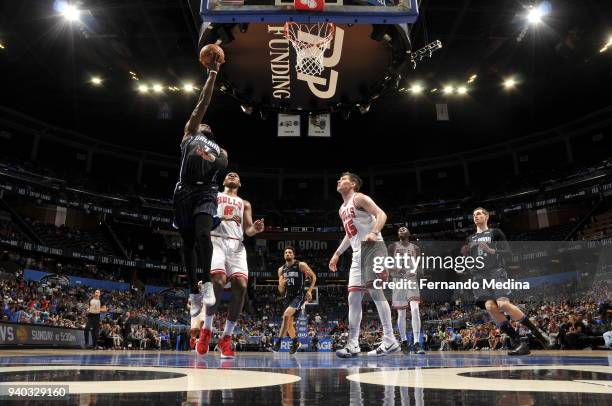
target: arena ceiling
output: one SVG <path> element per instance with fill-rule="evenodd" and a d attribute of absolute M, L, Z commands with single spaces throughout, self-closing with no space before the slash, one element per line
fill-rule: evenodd
<path fill-rule="evenodd" d="M 217 93 L 207 116 L 220 141 L 230 152 L 231 159 L 249 166 L 284 167 L 356 166 L 437 156 L 488 145 L 559 125 L 610 104 L 609 90 L 612 86 L 612 51 L 598 52 L 612 34 L 612 3 L 599 1 L 550 0 L 552 11 L 537 28 L 529 27 L 525 33 L 524 7 L 515 0 L 422 0 L 420 18 L 411 31 L 413 49 L 439 38 L 445 47 L 420 65 L 403 85 L 422 80 L 427 89 L 420 98 L 399 91 L 372 104 L 367 115 L 354 111 L 347 120 L 342 113 L 332 117 L 332 139 L 277 139 L 275 115 L 263 120 L 256 114 L 249 116 L 241 112 L 240 105 L 230 96 Z M 53 0 L 2 1 L 0 8 L 0 81 L 3 105 L 53 124 L 112 142 L 151 151 L 175 154 L 185 121 L 195 103 L 196 95 L 170 91 L 158 96 L 138 94 L 132 72 L 143 82 L 158 82 L 168 86 L 203 82 L 203 71 L 195 59 L 199 27 L 198 0 L 83 0 L 79 6 L 83 11 L 80 24 L 69 24 L 56 12 Z M 474 74 L 478 76 L 465 97 L 440 95 L 429 91 L 449 83 L 464 83 Z M 436 121 L 436 103 L 447 103 L 451 121 Z M 518 85 L 514 91 L 505 91 L 500 83 L 509 76 L 517 77 Z M 93 75 L 104 79 L 98 88 L 89 82 Z"/>

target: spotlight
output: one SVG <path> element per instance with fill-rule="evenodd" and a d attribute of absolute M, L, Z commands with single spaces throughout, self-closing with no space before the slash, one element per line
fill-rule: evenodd
<path fill-rule="evenodd" d="M 417 95 L 422 93 L 424 89 L 422 85 L 418 84 L 414 84 L 410 87 L 410 91 L 413 95 Z"/>
<path fill-rule="evenodd" d="M 537 5 L 532 6 L 528 7 L 528 11 L 526 17 L 528 22 L 533 25 L 536 25 L 542 22 L 543 17 L 548 14 L 551 10 L 551 4 L 545 1 Z"/>
<path fill-rule="evenodd" d="M 436 93 L 438 90 L 438 88 L 434 88 L 429 92 L 434 93 Z"/>
<path fill-rule="evenodd" d="M 155 93 L 161 93 L 163 90 L 163 86 L 159 84 L 154 84 L 152 88 Z"/>
<path fill-rule="evenodd" d="M 99 77 L 92 77 L 91 79 L 91 83 L 95 86 L 100 86 L 102 83 L 102 79 Z"/>
<path fill-rule="evenodd" d="M 608 39 L 607 43 L 604 46 L 599 52 L 601 53 L 606 52 L 611 46 L 612 48 L 612 37 L 611 35 Z M 0 43 L 0 48 L 2 48 L 1 44 Z"/>
<path fill-rule="evenodd" d="M 476 80 L 478 76 L 476 74 L 472 74 L 474 75 L 471 75 L 467 82 L 468 84 L 472 83 Z"/>
<path fill-rule="evenodd" d="M 0 49 L 5 49 L 5 45 L 1 42 L 0 43 Z"/>
<path fill-rule="evenodd" d="M 508 90 L 513 89 L 516 85 L 517 83 L 515 79 L 513 78 L 507 78 L 503 83 L 503 87 Z"/>
<path fill-rule="evenodd" d="M 144 84 L 142 84 L 138 87 L 138 91 L 141 93 L 147 93 L 149 90 L 148 86 Z"/>
<path fill-rule="evenodd" d="M 243 113 L 248 114 L 246 115 L 250 115 L 252 114 L 254 110 L 253 106 L 244 105 L 240 105 L 240 107 Z"/>
<path fill-rule="evenodd" d="M 359 112 L 363 115 L 367 114 L 370 110 L 371 104 L 367 104 L 365 105 L 358 105 Z"/>
<path fill-rule="evenodd" d="M 194 90 L 194 88 L 192 84 L 186 84 L 183 86 L 183 90 L 188 93 L 193 92 Z"/>
<path fill-rule="evenodd" d="M 457 88 L 457 94 L 459 95 L 463 95 L 467 94 L 467 87 L 463 86 L 461 86 Z"/>
<path fill-rule="evenodd" d="M 60 5 L 61 12 L 65 19 L 69 21 L 69 22 L 73 22 L 78 21 L 80 16 L 81 12 L 77 7 L 67 3 L 62 4 L 64 5 Z"/>
<path fill-rule="evenodd" d="M 448 95 L 453 93 L 454 91 L 454 90 L 453 86 L 446 86 L 445 88 L 444 86 L 443 93 Z"/>

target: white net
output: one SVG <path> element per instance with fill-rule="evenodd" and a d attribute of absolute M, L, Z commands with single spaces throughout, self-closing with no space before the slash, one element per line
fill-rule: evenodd
<path fill-rule="evenodd" d="M 334 23 L 303 23 L 287 22 L 285 25 L 285 36 L 292 44 L 296 52 L 296 72 L 308 75 L 319 75 L 324 69 L 323 61 L 325 52 L 334 37 L 335 27 Z"/>

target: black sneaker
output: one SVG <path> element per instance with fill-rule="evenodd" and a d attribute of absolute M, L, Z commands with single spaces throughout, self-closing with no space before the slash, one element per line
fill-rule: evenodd
<path fill-rule="evenodd" d="M 301 346 L 301 344 L 297 339 L 293 341 L 292 344 L 290 351 L 291 356 L 292 355 L 296 353 Z"/>
<path fill-rule="evenodd" d="M 280 350 L 281 340 L 279 339 L 278 341 L 274 342 L 274 344 L 272 346 L 272 351 L 275 352 L 279 352 Z"/>
<path fill-rule="evenodd" d="M 530 353 L 528 338 L 524 337 L 520 339 L 520 344 L 512 350 L 508 352 L 509 357 L 510 356 L 518 356 L 531 354 Z"/>
<path fill-rule="evenodd" d="M 416 354 L 422 355 L 426 353 L 425 352 L 422 348 L 420 344 L 421 343 L 415 343 L 413 346 L 413 353 Z"/>
<path fill-rule="evenodd" d="M 408 355 L 411 353 L 411 347 L 408 341 L 402 341 L 401 344 L 401 350 L 403 354 Z"/>

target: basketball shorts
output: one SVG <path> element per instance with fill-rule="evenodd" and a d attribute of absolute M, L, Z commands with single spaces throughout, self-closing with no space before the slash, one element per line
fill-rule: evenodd
<path fill-rule="evenodd" d="M 289 308 L 289 307 L 293 308 L 297 310 L 301 309 L 305 302 L 305 296 L 304 294 L 300 294 L 300 295 L 288 297 L 285 301 L 285 308 Z"/>
<path fill-rule="evenodd" d="M 494 279 L 498 282 L 502 282 L 508 279 L 506 270 L 503 268 L 498 268 L 491 271 L 481 272 L 476 272 L 472 275 L 471 279 L 478 282 L 480 286 L 479 289 L 472 289 L 476 305 L 485 310 L 485 303 L 489 300 L 495 300 L 504 297 L 509 298 L 511 294 L 511 290 L 490 288 L 488 287 L 483 287 L 483 279 L 487 280 Z"/>
<path fill-rule="evenodd" d="M 237 277 L 248 279 L 248 271 L 246 250 L 242 241 L 235 239 L 214 236 L 210 237 L 213 245 L 213 251 L 210 275 L 225 274 L 228 280 Z"/>
<path fill-rule="evenodd" d="M 396 288 L 392 290 L 392 308 L 397 309 L 405 309 L 409 307 L 409 301 L 420 301 L 420 292 L 418 286 L 418 278 L 417 274 L 406 273 L 400 278 L 394 278 L 394 282 L 398 282 L 402 280 L 409 281 L 413 283 L 414 289 L 407 287 L 400 289 Z"/>
<path fill-rule="evenodd" d="M 207 214 L 213 217 L 213 230 L 219 223 L 217 212 L 217 199 L 218 189 L 214 188 L 188 185 L 177 185 L 174 195 L 174 226 L 181 232 L 194 232 L 194 223 L 193 218 L 199 214 Z"/>
<path fill-rule="evenodd" d="M 378 276 L 374 269 L 374 257 L 387 257 L 387 249 L 383 241 L 361 242 L 361 250 L 352 252 L 352 262 L 349 274 L 349 281 L 348 288 L 349 292 L 357 290 L 366 290 Z"/>

